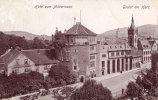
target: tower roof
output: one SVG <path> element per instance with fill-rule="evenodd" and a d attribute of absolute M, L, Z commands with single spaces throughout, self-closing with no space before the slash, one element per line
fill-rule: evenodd
<path fill-rule="evenodd" d="M 132 16 L 132 17 L 130 29 L 134 29 L 135 28 L 133 15 Z"/>
<path fill-rule="evenodd" d="M 84 26 L 79 22 L 77 23 L 66 32 L 65 35 L 79 35 L 92 36 L 96 36 L 96 33 L 93 32 Z"/>

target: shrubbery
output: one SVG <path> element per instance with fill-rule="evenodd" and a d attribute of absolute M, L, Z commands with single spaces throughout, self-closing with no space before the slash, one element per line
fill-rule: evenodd
<path fill-rule="evenodd" d="M 36 91 L 43 87 L 41 83 L 44 82 L 44 78 L 43 75 L 37 72 L 33 72 L 33 71 L 29 73 L 25 73 L 17 75 L 18 74 L 13 74 L 7 77 L 8 76 L 0 75 L 0 92 L 1 96 L 0 98 L 6 98 L 21 94 L 29 93 L 35 91 Z"/>
<path fill-rule="evenodd" d="M 0 77 L 0 98 L 8 98 L 17 95 L 24 94 L 36 91 L 40 91 L 38 90 L 44 88 L 44 89 L 48 89 L 56 87 L 65 85 L 74 83 L 75 81 L 75 77 L 70 72 L 67 68 L 67 67 L 59 65 L 55 65 L 57 66 L 54 66 L 50 69 L 49 76 L 45 77 L 45 80 L 43 76 L 43 75 L 37 72 L 33 71 L 29 73 L 16 74 L 12 74 L 9 76 L 5 76 L 1 74 Z"/>
<path fill-rule="evenodd" d="M 110 90 L 105 87 L 102 87 L 104 86 L 100 83 L 99 85 L 96 81 L 92 80 L 87 80 L 89 81 L 86 81 L 82 87 L 78 89 L 72 94 L 70 98 L 72 99 L 70 100 L 112 100 L 112 94 Z"/>
<path fill-rule="evenodd" d="M 151 68 L 146 70 L 146 72 L 142 72 L 141 77 L 139 76 L 137 77 L 136 82 L 130 82 L 127 87 L 126 96 L 129 98 L 135 98 L 135 97 L 140 99 L 141 100 L 156 100 L 156 99 L 158 96 L 158 68 L 157 61 L 158 63 L 157 59 L 158 61 L 157 57 L 158 59 L 158 53 L 154 53 L 156 54 L 152 54 L 152 66 Z"/>

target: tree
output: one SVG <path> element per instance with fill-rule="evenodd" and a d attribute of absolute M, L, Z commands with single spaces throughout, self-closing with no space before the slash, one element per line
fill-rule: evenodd
<path fill-rule="evenodd" d="M 55 34 L 54 38 L 55 38 L 53 41 L 53 46 L 57 49 L 59 49 L 65 47 L 66 40 L 64 35 L 63 35 L 61 31 L 57 31 Z"/>
<path fill-rule="evenodd" d="M 132 99 L 136 97 L 140 98 L 139 97 L 141 96 L 142 90 L 141 88 L 137 83 L 133 82 L 129 82 L 127 86 L 127 92 L 126 90 L 127 97 L 131 98 Z"/>
<path fill-rule="evenodd" d="M 37 49 L 41 49 L 46 48 L 44 44 L 43 42 L 42 44 L 42 40 L 41 40 L 37 37 L 36 36 L 33 40 L 32 47 L 30 48 Z"/>
<path fill-rule="evenodd" d="M 68 68 L 68 67 L 61 64 L 59 64 L 55 66 L 52 66 L 49 72 L 49 76 L 53 78 L 58 82 L 56 83 L 63 84 L 64 80 L 66 83 L 66 84 L 70 84 L 75 83 L 76 79 L 75 75 L 72 74 Z"/>
<path fill-rule="evenodd" d="M 158 64 L 157 58 L 158 60 L 158 53 L 154 53 L 153 55 L 152 53 L 152 58 L 151 65 L 152 65 L 150 69 L 145 69 L 147 70 L 141 73 L 141 77 L 138 76 L 136 82 L 137 83 L 133 82 L 131 84 L 131 82 L 128 84 L 127 89 L 127 95 L 133 97 L 138 97 L 138 94 L 141 94 L 142 97 L 147 99 L 148 100 L 155 100 L 156 97 L 158 97 L 158 66 L 157 62 Z M 141 89 L 141 91 L 139 91 L 137 90 Z"/>
<path fill-rule="evenodd" d="M 112 100 L 112 95 L 110 90 L 105 87 L 102 87 L 104 86 L 100 83 L 99 85 L 95 80 L 89 80 L 87 81 L 86 81 L 82 87 L 78 89 L 72 94 L 70 98 L 72 99 L 70 100 Z"/>

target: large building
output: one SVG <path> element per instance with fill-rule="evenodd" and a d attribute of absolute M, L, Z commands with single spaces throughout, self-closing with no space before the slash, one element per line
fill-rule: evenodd
<path fill-rule="evenodd" d="M 79 22 L 78 21 L 75 25 L 68 30 L 63 33 L 62 33 L 59 31 L 57 29 L 55 34 L 59 35 L 59 34 L 63 35 L 63 37 L 65 40 L 65 47 L 59 49 L 58 52 L 58 59 L 60 59 L 61 63 L 62 63 L 67 66 L 69 66 L 71 71 L 75 74 L 76 74 L 78 81 L 80 81 L 82 82 L 86 79 L 90 77 L 93 77 L 91 78 L 98 76 L 97 73 L 97 43 L 96 34 L 88 29 Z"/>

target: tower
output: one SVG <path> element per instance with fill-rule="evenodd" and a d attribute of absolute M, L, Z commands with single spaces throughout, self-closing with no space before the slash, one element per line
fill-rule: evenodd
<path fill-rule="evenodd" d="M 128 29 L 128 44 L 132 47 L 137 48 L 138 40 L 138 28 L 136 28 L 134 24 L 134 19 L 132 15 L 131 25 Z"/>

